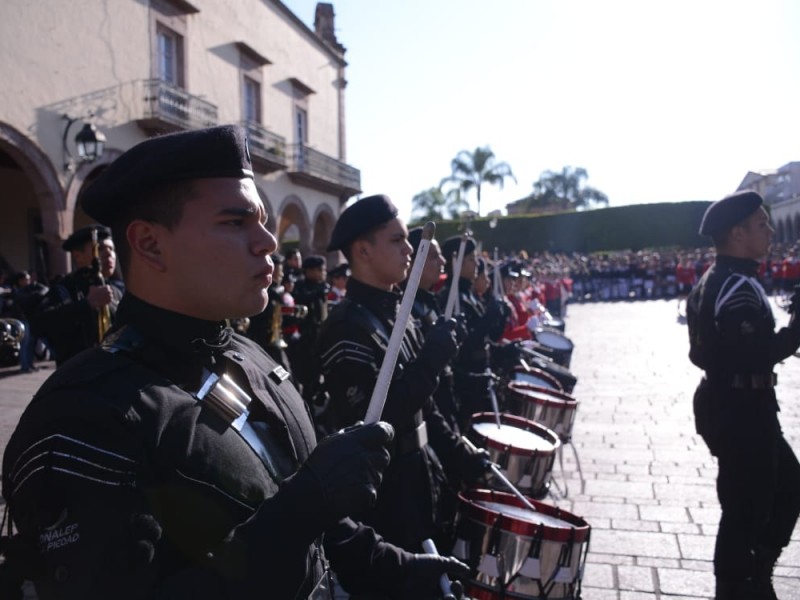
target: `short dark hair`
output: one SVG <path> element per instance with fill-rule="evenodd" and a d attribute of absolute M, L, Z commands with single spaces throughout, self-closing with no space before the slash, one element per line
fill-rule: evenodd
<path fill-rule="evenodd" d="M 183 215 L 185 204 L 196 194 L 192 179 L 166 184 L 154 189 L 138 201 L 131 203 L 123 210 L 119 212 L 111 227 L 113 239 L 119 265 L 123 274 L 130 268 L 131 251 L 127 241 L 126 231 L 129 225 L 135 220 L 143 220 L 161 225 L 171 230 L 179 223 Z"/>
<path fill-rule="evenodd" d="M 388 223 L 383 223 L 371 229 L 349 242 L 346 246 L 341 249 L 341 251 L 348 263 L 352 263 L 352 245 L 358 241 L 365 240 L 372 244 L 375 244 L 375 234 L 380 230 L 386 227 Z"/>

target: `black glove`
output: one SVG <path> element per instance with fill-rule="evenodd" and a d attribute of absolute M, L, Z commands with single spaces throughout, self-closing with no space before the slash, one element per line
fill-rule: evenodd
<path fill-rule="evenodd" d="M 439 374 L 450 361 L 458 354 L 459 346 L 455 331 L 457 327 L 457 323 L 455 319 L 446 319 L 440 318 L 433 326 L 428 333 L 424 344 L 419 353 L 418 358 L 426 362 L 436 374 Z"/>
<path fill-rule="evenodd" d="M 465 578 L 470 575 L 469 567 L 455 558 L 431 554 L 416 554 L 406 553 L 403 559 L 401 584 L 392 597 L 398 600 L 418 600 L 441 599 L 440 576 L 445 573 L 450 577 Z M 453 588 L 454 593 L 462 588 L 457 584 Z"/>
<path fill-rule="evenodd" d="M 520 366 L 521 351 L 517 343 L 511 342 L 512 343 L 494 344 L 490 347 L 491 361 L 493 366 L 502 371 L 509 370 L 516 366 Z"/>
<path fill-rule="evenodd" d="M 298 513 L 312 516 L 323 529 L 342 518 L 374 506 L 383 472 L 389 463 L 390 457 L 388 446 L 394 436 L 394 430 L 388 423 L 380 422 L 370 425 L 357 425 L 323 439 L 317 446 L 295 475 L 287 481 L 286 490 L 297 490 L 296 504 Z"/>
<path fill-rule="evenodd" d="M 480 448 L 473 450 L 465 446 L 461 467 L 462 474 L 466 483 L 475 483 L 481 481 L 491 470 L 492 463 L 490 455 L 486 449 Z"/>

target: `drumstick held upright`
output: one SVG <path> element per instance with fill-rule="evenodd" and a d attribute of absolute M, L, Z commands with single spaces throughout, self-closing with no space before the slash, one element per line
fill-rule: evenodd
<path fill-rule="evenodd" d="M 399 352 L 413 305 L 424 265 L 435 231 L 435 224 L 429 221 L 424 225 L 421 239 L 401 302 L 385 355 L 378 374 L 377 379 L 364 420 L 367 425 L 377 422 L 380 418 L 383 410 Z"/>
<path fill-rule="evenodd" d="M 459 293 L 459 286 L 460 274 L 463 263 L 467 239 L 466 233 L 461 238 L 458 252 L 452 267 L 452 271 L 451 286 L 449 291 L 444 314 L 445 319 L 450 319 L 455 311 Z"/>

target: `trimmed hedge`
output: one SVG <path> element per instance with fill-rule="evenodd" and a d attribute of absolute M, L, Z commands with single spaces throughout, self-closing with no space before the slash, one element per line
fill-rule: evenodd
<path fill-rule="evenodd" d="M 502 252 L 525 250 L 531 252 L 541 251 L 590 253 L 600 251 L 670 247 L 694 248 L 710 245 L 709 239 L 697 233 L 702 216 L 711 202 L 705 201 L 647 204 L 597 209 L 548 215 L 518 215 L 498 218 L 496 228 L 491 228 L 489 218 L 476 219 L 471 225 L 476 240 L 481 240 L 485 251 L 496 247 Z M 441 242 L 451 236 L 460 233 L 461 224 L 458 220 L 437 223 L 436 238 Z"/>

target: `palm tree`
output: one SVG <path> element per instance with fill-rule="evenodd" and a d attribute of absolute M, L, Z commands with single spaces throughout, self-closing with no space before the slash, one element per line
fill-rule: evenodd
<path fill-rule="evenodd" d="M 463 198 L 459 189 L 454 189 L 444 193 L 440 187 L 432 187 L 415 195 L 412 200 L 412 211 L 415 221 L 441 221 L 457 217 L 461 211 L 468 208 L 468 202 Z"/>
<path fill-rule="evenodd" d="M 480 215 L 481 197 L 481 191 L 484 183 L 498 185 L 502 190 L 506 177 L 516 181 L 510 166 L 504 162 L 496 162 L 494 152 L 488 146 L 476 148 L 473 153 L 466 150 L 461 150 L 451 162 L 451 175 L 443 180 L 440 185 L 454 184 L 455 188 L 466 194 L 474 188 L 477 196 L 477 214 Z"/>
<path fill-rule="evenodd" d="M 533 185 L 534 190 L 528 201 L 530 206 L 557 206 L 565 210 L 570 209 L 585 208 L 592 204 L 601 204 L 608 205 L 609 201 L 607 195 L 596 189 L 582 184 L 589 176 L 585 168 L 574 168 L 566 165 L 560 172 L 544 171 Z"/>

